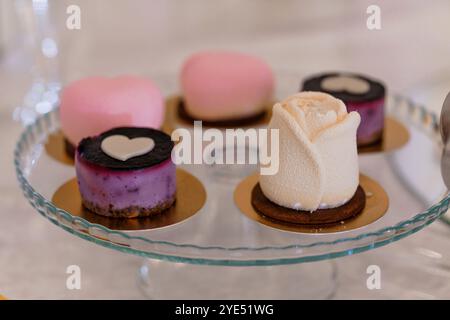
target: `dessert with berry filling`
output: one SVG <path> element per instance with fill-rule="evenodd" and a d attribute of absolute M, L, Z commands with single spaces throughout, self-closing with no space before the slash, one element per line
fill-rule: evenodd
<path fill-rule="evenodd" d="M 311 76 L 304 81 L 302 87 L 302 91 L 318 91 L 330 94 L 344 102 L 349 112 L 356 111 L 361 115 L 361 123 L 358 129 L 357 136 L 358 146 L 367 146 L 381 141 L 383 135 L 384 123 L 385 94 L 386 90 L 384 85 L 381 82 L 359 74 L 351 73 L 327 73 Z"/>
<path fill-rule="evenodd" d="M 171 152 L 174 145 L 169 135 L 155 129 L 131 127 L 118 127 L 95 136 L 83 139 L 79 144 L 76 153 L 75 164 L 78 183 L 83 205 L 91 211 L 100 215 L 112 217 L 130 218 L 150 216 L 160 214 L 174 204 L 176 191 L 176 167 L 171 158 Z"/>

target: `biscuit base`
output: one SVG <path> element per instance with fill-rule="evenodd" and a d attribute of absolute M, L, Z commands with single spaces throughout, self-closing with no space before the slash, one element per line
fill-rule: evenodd
<path fill-rule="evenodd" d="M 187 111 L 185 107 L 184 100 L 180 99 L 178 103 L 177 114 L 178 112 L 178 117 L 182 120 L 191 124 L 197 120 L 201 120 L 203 125 L 209 127 L 217 127 L 230 128 L 246 126 L 253 125 L 259 122 L 267 116 L 267 110 L 265 109 L 258 113 L 253 115 L 240 118 L 227 119 L 215 121 L 212 121 L 200 119 L 194 119 Z"/>
<path fill-rule="evenodd" d="M 168 209 L 174 204 L 175 200 L 175 194 L 172 198 L 153 207 L 149 208 L 140 207 L 136 206 L 131 206 L 126 208 L 120 209 L 115 209 L 110 206 L 109 208 L 101 207 L 91 202 L 82 199 L 82 205 L 87 209 L 92 212 L 102 216 L 110 217 L 115 218 L 135 218 L 155 216 L 161 214 Z"/>
<path fill-rule="evenodd" d="M 357 144 L 358 148 L 363 148 L 367 147 L 367 148 L 371 147 L 375 147 L 382 144 L 383 142 L 383 135 L 384 129 L 382 129 L 374 133 L 370 136 L 365 138 L 366 139 L 359 139 L 357 140 Z"/>
<path fill-rule="evenodd" d="M 69 141 L 65 136 L 64 139 L 64 149 L 66 153 L 70 158 L 74 159 L 75 157 L 75 153 L 76 147 L 70 142 Z"/>
<path fill-rule="evenodd" d="M 263 193 L 258 182 L 253 189 L 251 195 L 251 203 L 254 209 L 261 215 L 267 218 L 286 223 L 313 226 L 329 225 L 338 223 L 356 216 L 363 211 L 366 203 L 366 196 L 362 187 L 358 186 L 354 196 L 349 201 L 343 205 L 335 208 L 323 209 L 319 209 L 313 212 L 287 208 L 276 204 L 269 200 Z"/>

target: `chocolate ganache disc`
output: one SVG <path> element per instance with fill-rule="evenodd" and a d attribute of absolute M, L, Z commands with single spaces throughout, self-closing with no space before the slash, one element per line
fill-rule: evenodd
<path fill-rule="evenodd" d="M 120 127 L 109 130 L 103 133 L 98 136 L 86 138 L 81 141 L 77 149 L 78 155 L 84 160 L 92 164 L 115 170 L 131 170 L 147 168 L 158 164 L 168 159 L 171 155 L 174 144 L 170 136 L 163 132 L 152 128 L 126 127 Z M 154 141 L 154 148 L 145 154 L 133 157 L 125 161 L 119 160 L 109 156 L 102 150 L 101 145 L 103 140 L 113 135 L 120 135 L 128 137 L 130 139 L 145 137 L 150 138 Z"/>
<path fill-rule="evenodd" d="M 351 102 L 356 103 L 372 101 L 385 97 L 385 86 L 381 82 L 355 73 L 339 72 L 331 72 L 311 76 L 305 79 L 302 86 L 301 91 L 318 91 L 330 94 L 337 98 L 342 100 L 345 102 Z M 369 87 L 367 91 L 363 93 L 356 93 L 348 91 L 343 87 L 342 89 L 332 90 L 323 87 L 323 82 L 328 78 L 342 77 L 359 79 L 367 83 Z"/>

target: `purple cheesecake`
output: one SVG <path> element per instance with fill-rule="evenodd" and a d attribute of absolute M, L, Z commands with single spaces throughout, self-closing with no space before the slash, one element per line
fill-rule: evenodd
<path fill-rule="evenodd" d="M 309 77 L 303 83 L 301 91 L 321 91 L 332 95 L 341 100 L 346 104 L 348 112 L 355 111 L 359 113 L 361 117 L 361 122 L 357 132 L 357 142 L 359 147 L 366 146 L 380 142 L 383 136 L 384 122 L 385 97 L 386 91 L 385 87 L 381 82 L 359 74 L 333 72 L 335 73 L 325 73 Z"/>
<path fill-rule="evenodd" d="M 97 136 L 83 139 L 76 150 L 75 164 L 78 183 L 83 205 L 92 212 L 105 216 L 124 218 L 132 218 L 156 215 L 171 207 L 175 201 L 176 187 L 176 167 L 171 158 L 171 153 L 173 146 L 170 136 L 158 130 L 147 128 L 124 127 L 110 130 Z"/>

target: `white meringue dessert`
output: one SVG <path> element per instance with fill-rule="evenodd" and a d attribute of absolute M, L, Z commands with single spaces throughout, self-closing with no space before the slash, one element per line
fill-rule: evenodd
<path fill-rule="evenodd" d="M 272 118 L 267 128 L 279 130 L 279 169 L 274 175 L 260 175 L 259 182 L 263 194 L 271 201 L 277 205 L 292 209 L 313 212 L 319 209 L 337 208 L 345 204 L 354 196 L 359 184 L 359 173 L 356 134 L 361 118 L 357 112 L 348 113 L 345 104 L 340 100 L 328 94 L 317 92 L 302 92 L 291 96 L 274 105 Z"/>

